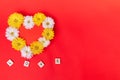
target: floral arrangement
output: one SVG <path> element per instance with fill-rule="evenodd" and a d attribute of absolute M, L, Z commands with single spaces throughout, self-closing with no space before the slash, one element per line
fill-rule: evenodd
<path fill-rule="evenodd" d="M 6 35 L 5 35 L 8 40 L 11 41 L 12 48 L 16 50 L 21 52 L 21 56 L 25 58 L 30 59 L 35 55 L 40 54 L 43 52 L 44 48 L 48 46 L 50 43 L 50 39 L 51 41 L 54 37 L 54 31 L 53 29 L 55 24 L 54 20 L 50 17 L 48 17 L 44 14 L 40 12 L 39 12 L 35 14 L 33 15 L 35 16 L 24 16 L 20 13 L 14 12 L 16 13 L 11 14 L 8 19 L 8 26 L 6 30 Z M 24 26 L 26 30 L 27 29 L 31 29 L 36 25 L 37 27 L 41 27 L 42 26 L 43 28 L 42 37 L 39 37 L 38 40 L 34 41 L 30 44 L 28 45 L 26 44 L 26 40 L 19 35 L 20 31 L 19 30 L 21 26 Z"/>

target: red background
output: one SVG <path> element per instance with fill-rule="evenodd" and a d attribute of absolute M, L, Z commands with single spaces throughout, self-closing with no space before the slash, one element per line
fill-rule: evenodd
<path fill-rule="evenodd" d="M 0 51 L 0 80 L 120 80 L 120 1 L 118 0 L 0 0 L 0 46 L 1 44 Z M 25 59 L 20 57 L 20 52 L 16 51 L 15 50 L 11 48 L 11 44 L 10 43 L 5 37 L 5 30 L 7 27 L 7 19 L 9 15 L 16 11 L 23 13 L 24 15 L 28 14 L 32 15 L 37 12 L 40 11 L 44 12 L 45 14 L 54 18 L 56 22 L 55 29 L 55 39 L 51 41 L 53 42 L 51 44 L 41 55 L 33 57 L 30 61 L 30 67 L 28 68 L 23 67 L 23 63 Z M 5 63 L 8 59 L 12 59 L 14 61 L 14 65 L 11 67 L 7 67 L 9 66 Z M 54 62 L 54 58 L 56 57 L 60 57 L 61 59 L 61 64 L 59 65 L 55 65 Z M 37 64 L 41 59 L 45 64 L 44 68 L 40 69 L 37 65 Z"/>

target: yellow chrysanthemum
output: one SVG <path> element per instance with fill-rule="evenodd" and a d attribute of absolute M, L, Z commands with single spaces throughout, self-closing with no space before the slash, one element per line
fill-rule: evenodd
<path fill-rule="evenodd" d="M 38 26 L 40 26 L 43 21 L 45 20 L 46 16 L 42 13 L 36 13 L 33 18 L 34 23 Z"/>
<path fill-rule="evenodd" d="M 17 38 L 13 40 L 12 43 L 12 48 L 14 48 L 14 49 L 19 51 L 20 50 L 26 45 L 25 40 L 21 38 Z"/>
<path fill-rule="evenodd" d="M 44 37 L 48 40 L 50 40 L 54 38 L 54 33 L 53 29 L 47 28 L 43 30 L 42 35 Z"/>
<path fill-rule="evenodd" d="M 18 13 L 14 13 L 10 15 L 8 19 L 8 25 L 10 26 L 18 29 L 21 25 L 23 23 L 24 17 L 22 14 Z"/>
<path fill-rule="evenodd" d="M 43 49 L 44 48 L 42 43 L 37 41 L 34 41 L 30 46 L 31 50 L 34 55 L 42 53 Z"/>

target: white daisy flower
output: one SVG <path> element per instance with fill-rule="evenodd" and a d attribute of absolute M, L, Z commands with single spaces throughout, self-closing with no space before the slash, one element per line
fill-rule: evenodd
<path fill-rule="evenodd" d="M 31 59 L 33 55 L 31 50 L 29 46 L 25 46 L 21 51 L 21 56 L 28 59 Z"/>
<path fill-rule="evenodd" d="M 42 24 L 43 28 L 53 28 L 55 23 L 53 19 L 51 17 L 47 17 L 43 22 Z"/>
<path fill-rule="evenodd" d="M 8 27 L 6 30 L 6 35 L 4 35 L 8 38 L 7 39 L 11 41 L 19 36 L 19 32 L 16 28 Z"/>
<path fill-rule="evenodd" d="M 23 25 L 24 25 L 26 29 L 30 29 L 34 27 L 34 24 L 32 16 L 26 16 L 24 20 Z"/>
<path fill-rule="evenodd" d="M 47 47 L 50 43 L 50 41 L 45 39 L 44 37 L 41 37 L 37 40 L 40 42 L 42 42 L 44 47 Z"/>

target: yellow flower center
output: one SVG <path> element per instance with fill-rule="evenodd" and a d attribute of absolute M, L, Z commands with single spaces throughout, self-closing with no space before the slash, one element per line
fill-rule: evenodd
<path fill-rule="evenodd" d="M 38 50 L 40 48 L 37 46 L 35 46 L 35 50 Z"/>
<path fill-rule="evenodd" d="M 47 36 L 49 36 L 50 35 L 48 31 Z"/>
<path fill-rule="evenodd" d="M 46 25 L 49 25 L 51 23 L 47 22 Z"/>
<path fill-rule="evenodd" d="M 47 29 L 44 29 L 43 33 L 42 31 L 42 36 L 43 36 L 48 40 L 49 40 L 53 39 L 54 35 L 54 33 L 53 29 L 45 28 Z"/>
<path fill-rule="evenodd" d="M 20 46 L 21 44 L 22 43 L 17 43 L 17 46 Z"/>
<path fill-rule="evenodd" d="M 25 45 L 25 40 L 24 40 L 21 38 L 17 38 L 13 40 L 12 43 L 12 48 L 14 48 L 16 50 L 21 50 L 26 44 Z"/>
<path fill-rule="evenodd" d="M 14 22 L 17 23 L 19 21 L 16 19 L 14 19 Z"/>
<path fill-rule="evenodd" d="M 42 43 L 37 41 L 33 42 L 30 46 L 31 48 L 31 52 L 32 51 L 34 55 L 42 53 L 43 49 L 44 48 Z"/>
<path fill-rule="evenodd" d="M 26 52 L 27 55 L 28 53 L 28 51 L 24 51 Z"/>
<path fill-rule="evenodd" d="M 24 17 L 22 14 L 18 13 L 14 13 L 10 15 L 8 21 L 8 25 L 14 28 L 20 29 L 18 28 L 20 28 L 22 23 L 23 23 Z"/>
<path fill-rule="evenodd" d="M 14 36 L 14 32 L 11 32 L 10 35 L 13 36 Z"/>
<path fill-rule="evenodd" d="M 40 18 L 37 18 L 37 20 L 40 20 Z"/>
<path fill-rule="evenodd" d="M 42 41 L 42 43 L 45 43 L 45 41 Z"/>
<path fill-rule="evenodd" d="M 27 22 L 30 23 L 30 20 Z"/>

